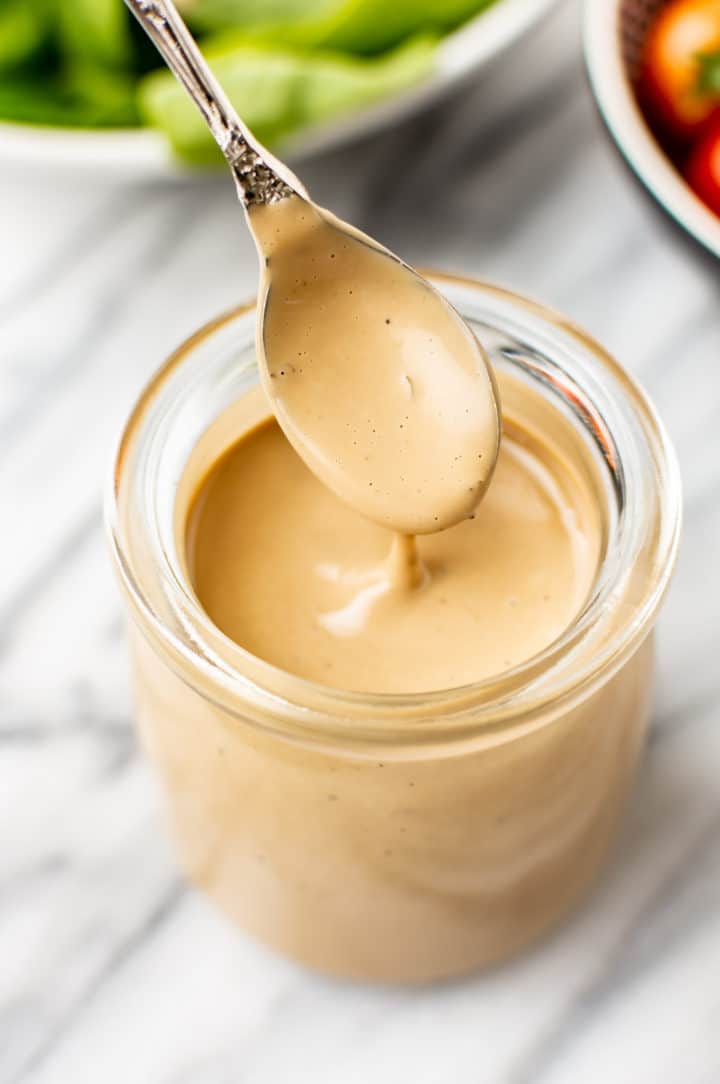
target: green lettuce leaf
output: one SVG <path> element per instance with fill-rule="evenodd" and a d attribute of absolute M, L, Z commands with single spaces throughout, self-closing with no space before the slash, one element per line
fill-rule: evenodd
<path fill-rule="evenodd" d="M 85 63 L 117 69 L 130 68 L 133 54 L 129 23 L 130 15 L 122 0 L 56 0 L 57 30 L 61 54 L 67 62 L 77 60 Z"/>
<path fill-rule="evenodd" d="M 137 101 L 136 79 L 128 67 L 132 60 L 128 15 L 121 0 L 0 0 L 0 119 L 21 123 L 88 128 L 130 127 L 140 123 Z"/>
<path fill-rule="evenodd" d="M 0 82 L 0 120 L 21 123 L 76 128 L 104 128 L 127 127 L 137 124 L 139 120 L 133 83 L 128 80 L 114 80 L 111 73 L 82 73 L 78 70 L 71 79 L 47 79 L 41 82 L 31 75 L 21 74 L 4 76 Z"/>
<path fill-rule="evenodd" d="M 141 123 L 137 100 L 137 80 L 132 74 L 117 71 L 91 63 L 77 62 L 68 67 L 62 80 L 62 84 L 67 94 L 73 96 L 78 103 L 83 103 L 88 113 L 103 117 L 102 127 L 132 127 Z"/>
<path fill-rule="evenodd" d="M 0 72 L 6 72 L 27 63 L 32 60 L 41 52 L 47 41 L 49 34 L 50 24 L 44 4 L 31 3 L 26 0 L 8 0 L 0 5 Z"/>
<path fill-rule="evenodd" d="M 407 37 L 423 32 L 444 33 L 491 4 L 495 0 L 186 0 L 185 10 L 194 25 L 201 29 L 217 31 L 233 27 L 242 29 L 246 36 L 267 44 L 330 49 L 363 54 L 387 49 Z"/>
<path fill-rule="evenodd" d="M 206 54 L 211 65 L 243 119 L 263 143 L 274 145 L 291 132 L 323 121 L 397 92 L 423 79 L 432 69 L 436 42 L 426 38 L 411 41 L 385 56 L 372 59 L 360 59 L 330 54 L 306 54 L 267 49 L 257 45 L 237 43 L 214 48 L 207 42 Z M 141 112 L 149 123 L 163 131 L 177 154 L 188 162 L 200 164 L 218 161 L 219 153 L 202 119 L 184 91 L 169 73 L 157 72 L 146 76 L 141 82 L 139 94 Z"/>

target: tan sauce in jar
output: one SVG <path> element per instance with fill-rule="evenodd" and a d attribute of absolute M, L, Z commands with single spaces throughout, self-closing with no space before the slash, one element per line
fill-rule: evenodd
<path fill-rule="evenodd" d="M 356 513 L 317 480 L 270 417 L 244 434 L 213 467 L 198 490 L 189 518 L 188 541 L 189 570 L 201 604 L 217 626 L 246 650 L 286 671 L 336 688 L 375 693 L 413 693 L 460 686 L 502 673 L 532 657 L 553 642 L 573 620 L 587 596 L 597 567 L 601 534 L 592 495 L 560 452 L 508 420 L 493 484 L 475 516 L 447 530 L 419 538 L 417 549 Z"/>

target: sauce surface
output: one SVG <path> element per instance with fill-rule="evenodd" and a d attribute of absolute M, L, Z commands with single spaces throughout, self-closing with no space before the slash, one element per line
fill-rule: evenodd
<path fill-rule="evenodd" d="M 561 452 L 507 419 L 494 481 L 474 518 L 412 542 L 373 523 L 342 502 L 311 473 L 271 418 L 250 429 L 214 464 L 198 489 L 188 517 L 187 552 L 189 570 L 199 600 L 216 625 L 243 648 L 284 670 L 325 685 L 362 692 L 413 693 L 458 686 L 500 674 L 547 648 L 568 626 L 584 604 L 596 573 L 602 536 L 595 497 Z"/>
<path fill-rule="evenodd" d="M 433 532 L 452 526 L 473 513 L 492 476 L 500 440 L 499 410 L 492 372 L 477 338 L 450 305 L 430 284 L 369 238 L 296 196 L 251 211 L 250 221 L 264 266 L 260 295 L 261 314 L 258 350 L 263 384 L 281 428 L 308 466 L 329 489 L 368 519 L 405 534 Z"/>

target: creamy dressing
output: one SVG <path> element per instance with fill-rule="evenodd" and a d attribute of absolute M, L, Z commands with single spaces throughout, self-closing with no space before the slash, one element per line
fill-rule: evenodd
<path fill-rule="evenodd" d="M 271 418 L 248 431 L 216 464 L 201 485 L 189 518 L 189 567 L 198 597 L 215 624 L 241 646 L 284 670 L 327 685 L 356 691 L 413 693 L 463 685 L 502 673 L 542 651 L 567 628 L 588 595 L 598 562 L 601 532 L 593 493 L 550 441 L 541 443 L 508 419 L 495 477 L 476 516 L 442 532 L 418 538 L 418 548 L 362 516 L 340 500 L 309 471 Z"/>
<path fill-rule="evenodd" d="M 293 446 L 322 483 L 363 516 L 406 535 L 437 531 L 454 525 L 473 513 L 492 476 L 500 440 L 499 411 L 493 377 L 479 342 L 461 318 L 433 287 L 377 243 L 297 196 L 251 210 L 250 221 L 264 265 L 260 292 L 259 347 L 261 378 L 277 420 Z"/>

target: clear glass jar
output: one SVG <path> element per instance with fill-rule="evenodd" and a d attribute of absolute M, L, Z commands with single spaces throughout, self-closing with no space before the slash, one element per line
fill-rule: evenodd
<path fill-rule="evenodd" d="M 569 629 L 540 655 L 496 678 L 466 687 L 418 695 L 366 695 L 325 688 L 277 670 L 226 639 L 204 614 L 188 580 L 183 553 L 182 494 L 191 460 L 197 477 L 234 438 L 217 420 L 256 385 L 253 305 L 226 315 L 199 331 L 165 364 L 139 400 L 124 431 L 115 463 L 107 514 L 113 555 L 127 604 L 140 731 L 163 785 L 179 853 L 188 874 L 252 935 L 311 966 L 343 975 L 394 981 L 425 981 L 469 971 L 512 954 L 557 921 L 584 893 L 601 867 L 616 829 L 648 720 L 653 667 L 651 630 L 672 571 L 679 536 L 681 503 L 677 464 L 665 433 L 644 393 L 596 343 L 555 313 L 495 287 L 437 274 L 432 279 L 476 330 L 510 393 L 565 420 L 579 459 L 593 472 L 606 528 L 602 559 L 592 596 Z"/>

